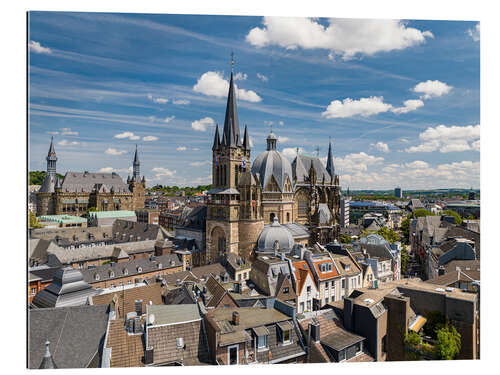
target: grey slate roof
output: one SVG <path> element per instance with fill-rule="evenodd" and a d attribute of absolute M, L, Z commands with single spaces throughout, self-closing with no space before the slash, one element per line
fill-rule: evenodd
<path fill-rule="evenodd" d="M 31 369 L 40 367 L 45 351 L 45 343 L 48 339 L 51 343 L 50 348 L 53 359 L 58 368 L 85 368 L 95 361 L 95 356 L 99 357 L 101 343 L 105 335 L 108 321 L 108 305 L 97 305 L 95 306 L 85 306 L 39 309 L 30 310 L 28 314 L 29 325 L 28 334 L 28 367 Z"/>
<path fill-rule="evenodd" d="M 325 182 L 329 183 L 331 179 L 330 175 L 327 171 L 325 167 L 319 158 L 302 155 L 298 154 L 292 163 L 293 177 L 297 179 L 297 183 L 302 183 L 307 182 L 309 175 L 309 171 L 312 163 L 316 172 L 318 184 L 322 182 L 324 175 Z"/>
<path fill-rule="evenodd" d="M 127 262 L 121 262 L 113 264 L 110 263 L 99 266 L 94 269 L 86 269 L 82 271 L 85 281 L 89 283 L 99 281 L 110 280 L 127 276 L 139 275 L 144 273 L 172 268 L 182 266 L 181 262 L 176 254 L 168 254 L 147 259 L 141 258 L 131 260 Z"/>
<path fill-rule="evenodd" d="M 129 188 L 118 174 L 114 172 L 110 173 L 92 172 L 74 172 L 68 171 L 65 175 L 62 184 L 62 192 L 91 192 L 97 184 L 100 188 L 105 187 L 108 193 L 113 188 L 115 193 L 130 193 Z"/>
<path fill-rule="evenodd" d="M 90 297 L 96 294 L 96 291 L 86 282 L 85 282 L 81 271 L 70 267 L 66 267 L 58 270 L 53 277 L 53 282 L 37 294 L 35 296 L 32 303 L 35 307 L 40 308 L 57 307 L 78 306 L 85 305 Z"/>
<path fill-rule="evenodd" d="M 53 193 L 55 190 L 56 183 L 58 178 L 57 176 L 52 176 L 48 174 L 46 174 L 39 192 L 44 192 Z"/>
<path fill-rule="evenodd" d="M 254 161 L 252 165 L 251 172 L 254 174 L 259 174 L 262 188 L 265 189 L 272 176 L 278 185 L 281 192 L 284 192 L 285 181 L 288 178 L 290 182 L 292 191 L 293 191 L 293 180 L 292 167 L 288 159 L 281 153 L 276 150 L 269 150 L 261 153 Z"/>
<path fill-rule="evenodd" d="M 150 322 L 150 318 L 153 313 L 154 317 L 154 321 L 153 326 L 157 325 L 172 324 L 177 324 L 191 321 L 196 320 L 201 320 L 198 308 L 196 304 L 184 304 L 180 305 L 148 305 L 147 308 L 148 321 Z"/>

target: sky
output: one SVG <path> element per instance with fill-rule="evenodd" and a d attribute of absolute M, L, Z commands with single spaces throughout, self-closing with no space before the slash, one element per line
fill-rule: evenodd
<path fill-rule="evenodd" d="M 479 188 L 480 132 L 480 29 L 479 22 L 305 18 L 98 13 L 30 12 L 28 33 L 29 67 L 29 170 L 45 170 L 48 147 L 52 135 L 58 159 L 56 171 L 115 171 L 125 178 L 130 173 L 136 143 L 147 184 L 190 186 L 211 183 L 211 150 L 216 122 L 223 126 L 233 51 L 240 129 L 247 123 L 252 147 L 252 161 L 265 149 L 265 139 L 271 128 L 278 137 L 278 149 L 292 161 L 296 154 L 317 155 L 325 162 L 330 138 L 332 143 L 336 171 L 343 189 L 381 189 Z"/>

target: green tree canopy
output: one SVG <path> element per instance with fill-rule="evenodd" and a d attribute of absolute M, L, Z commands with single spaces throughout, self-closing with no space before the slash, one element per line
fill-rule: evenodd
<path fill-rule="evenodd" d="M 429 216 L 435 216 L 435 214 L 428 210 L 423 208 L 419 209 L 416 209 L 413 213 L 416 218 L 420 217 Z"/>
<path fill-rule="evenodd" d="M 435 354 L 438 359 L 446 360 L 450 360 L 454 359 L 459 352 L 461 348 L 461 336 L 453 325 L 449 323 L 437 330 L 437 342 L 435 346 Z"/>
<path fill-rule="evenodd" d="M 35 215 L 35 214 L 30 211 L 28 213 L 28 222 L 29 228 L 39 228 L 43 227 L 39 222 Z"/>
<path fill-rule="evenodd" d="M 452 216 L 455 218 L 455 224 L 460 225 L 462 224 L 462 219 L 461 217 L 456 211 L 448 209 L 443 211 L 443 215 Z"/>
<path fill-rule="evenodd" d="M 401 240 L 400 239 L 399 235 L 393 230 L 385 227 L 383 227 L 378 230 L 375 233 L 381 236 L 385 239 L 391 243 L 393 243 Z"/>
<path fill-rule="evenodd" d="M 352 239 L 350 235 L 345 234 L 341 234 L 340 237 L 340 242 L 346 244 L 350 244 Z"/>

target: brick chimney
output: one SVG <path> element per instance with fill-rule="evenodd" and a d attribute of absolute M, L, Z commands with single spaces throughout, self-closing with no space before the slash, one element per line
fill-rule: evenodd
<path fill-rule="evenodd" d="M 232 321 L 233 325 L 237 326 L 238 324 L 239 326 L 240 321 L 240 317 L 238 312 L 236 311 L 234 311 L 232 315 Z"/>

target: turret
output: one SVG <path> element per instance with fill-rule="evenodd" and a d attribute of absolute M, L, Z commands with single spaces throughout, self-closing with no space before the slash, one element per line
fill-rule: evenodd
<path fill-rule="evenodd" d="M 45 343 L 45 353 L 42 361 L 39 367 L 39 369 L 56 369 L 57 367 L 51 355 L 49 345 L 50 347 L 50 342 L 47 340 Z"/>
<path fill-rule="evenodd" d="M 214 151 L 219 149 L 220 147 L 220 138 L 218 124 L 217 122 L 216 127 L 214 139 L 212 150 Z"/>
<path fill-rule="evenodd" d="M 56 166 L 57 158 L 53 143 L 53 137 L 51 137 L 51 141 L 47 157 L 46 156 L 47 164 L 47 175 L 54 177 L 56 176 Z"/>

